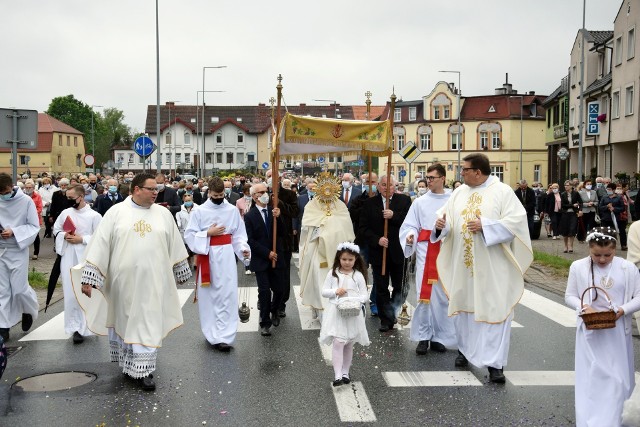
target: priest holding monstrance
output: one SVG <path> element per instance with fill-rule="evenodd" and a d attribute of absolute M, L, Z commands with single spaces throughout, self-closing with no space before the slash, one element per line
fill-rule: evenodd
<path fill-rule="evenodd" d="M 465 156 L 461 172 L 465 183 L 454 192 L 448 202 L 439 212 L 431 238 L 432 242 L 443 240 L 437 262 L 437 268 L 442 285 L 449 298 L 449 316 L 453 316 L 458 340 L 459 354 L 455 361 L 455 367 L 465 367 L 470 362 L 479 367 L 488 367 L 490 382 L 505 383 L 503 368 L 507 363 L 513 310 L 524 292 L 523 276 L 533 258 L 525 210 L 510 187 L 491 174 L 490 163 L 487 156 L 477 153 Z"/>

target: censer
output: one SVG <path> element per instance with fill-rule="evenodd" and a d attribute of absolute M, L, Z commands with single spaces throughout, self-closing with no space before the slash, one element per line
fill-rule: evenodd
<path fill-rule="evenodd" d="M 243 277 L 242 282 L 242 288 L 241 299 L 242 301 L 238 311 L 239 315 L 239 318 L 242 323 L 247 323 L 250 318 L 249 295 L 249 289 L 246 285 L 246 278 L 245 280 L 246 275 L 243 270 L 240 275 Z M 247 258 L 243 261 L 243 265 L 247 266 L 250 260 Z"/>
<path fill-rule="evenodd" d="M 401 312 L 397 318 L 398 319 L 398 323 L 403 326 L 407 326 L 411 320 L 411 316 L 408 313 L 407 309 L 408 307 L 406 303 L 403 303 L 401 310 Z"/>

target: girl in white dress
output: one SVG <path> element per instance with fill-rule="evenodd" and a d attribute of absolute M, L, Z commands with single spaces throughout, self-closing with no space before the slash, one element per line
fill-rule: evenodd
<path fill-rule="evenodd" d="M 366 347 L 370 343 L 365 324 L 364 310 L 354 316 L 345 317 L 339 312 L 338 305 L 341 297 L 351 297 L 362 305 L 368 300 L 368 293 L 366 283 L 366 268 L 358 246 L 350 242 L 339 243 L 332 268 L 327 274 L 321 296 L 329 299 L 323 318 L 320 336 L 321 343 L 328 345 L 333 344 L 332 358 L 334 371 L 333 387 L 351 383 L 349 372 L 353 356 L 353 348 L 355 341 Z"/>
<path fill-rule="evenodd" d="M 583 306 L 580 297 L 587 288 L 594 285 L 605 289 L 611 300 L 611 306 L 616 313 L 615 328 L 588 330 L 580 316 L 577 321 L 575 355 L 575 405 L 577 426 L 621 426 L 621 416 L 624 401 L 629 398 L 635 386 L 634 375 L 634 357 L 632 341 L 632 313 L 640 309 L 640 275 L 636 266 L 630 262 L 615 256 L 617 239 L 616 231 L 608 227 L 596 227 L 590 231 L 586 238 L 589 245 L 590 256 L 573 262 L 570 269 L 565 297 L 565 302 L 580 314 L 609 309 L 609 303 L 600 289 L 597 295 L 593 289 L 586 293 Z"/>

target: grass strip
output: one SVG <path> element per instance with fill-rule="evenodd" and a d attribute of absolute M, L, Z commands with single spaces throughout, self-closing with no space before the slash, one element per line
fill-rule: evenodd
<path fill-rule="evenodd" d="M 570 266 L 572 261 L 560 256 L 553 255 L 545 252 L 534 250 L 534 262 L 538 263 L 542 265 L 553 269 L 555 273 L 564 276 L 568 276 Z"/>

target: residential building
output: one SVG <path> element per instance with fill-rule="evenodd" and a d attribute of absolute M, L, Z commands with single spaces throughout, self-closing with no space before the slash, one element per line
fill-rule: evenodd
<path fill-rule="evenodd" d="M 547 157 L 547 162 L 548 166 L 547 171 L 548 180 L 535 180 L 540 182 L 544 185 L 562 181 L 569 176 L 569 161 L 568 152 L 569 146 L 568 142 L 569 128 L 569 113 L 568 82 L 569 76 L 565 76 L 561 81 L 560 86 L 553 91 L 543 102 L 543 106 L 546 112 L 546 121 L 545 142 L 548 148 Z M 563 159 L 559 154 L 561 148 L 567 151 L 567 156 Z M 575 126 L 571 126 L 571 131 L 575 130 Z"/>
<path fill-rule="evenodd" d="M 36 176 L 44 172 L 52 175 L 86 172 L 87 168 L 84 162 L 85 150 L 83 133 L 45 113 L 38 113 L 38 143 L 36 148 L 31 149 L 18 146 L 18 159 L 17 170 L 20 175 L 25 174 Z M 11 148 L 0 148 L 0 172 L 12 173 Z"/>

